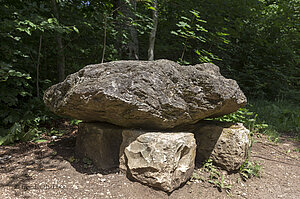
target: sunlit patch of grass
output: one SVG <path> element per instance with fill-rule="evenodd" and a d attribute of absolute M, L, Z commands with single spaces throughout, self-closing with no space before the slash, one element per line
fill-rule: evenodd
<path fill-rule="evenodd" d="M 255 99 L 249 101 L 248 105 L 244 108 L 242 108 L 235 112 L 224 116 L 219 118 L 213 118 L 216 120 L 226 122 L 238 122 L 242 123 L 253 133 L 262 133 L 268 135 L 268 139 L 272 142 L 278 142 L 280 141 L 279 137 L 282 135 L 288 135 L 292 136 L 298 140 L 300 140 L 300 107 L 298 104 L 285 100 L 270 101 L 266 100 L 261 100 Z"/>
<path fill-rule="evenodd" d="M 269 126 L 261 132 L 270 137 L 273 141 L 281 135 L 291 135 L 295 137 L 300 137 L 300 105 L 286 100 L 269 101 L 265 100 L 250 100 L 250 105 L 251 103 L 250 110 L 258 114 L 257 122 L 261 123 L 265 123 Z"/>

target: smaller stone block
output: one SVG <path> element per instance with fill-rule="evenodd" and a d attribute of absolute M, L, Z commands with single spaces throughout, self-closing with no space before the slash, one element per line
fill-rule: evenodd
<path fill-rule="evenodd" d="M 215 164 L 230 172 L 233 171 L 238 170 L 245 161 L 247 157 L 248 153 L 249 145 L 249 135 L 250 131 L 244 127 L 241 123 L 236 124 L 210 121 L 204 121 L 198 123 L 194 131 L 197 144 L 197 160 L 203 161 L 208 159 L 212 159 Z"/>
<path fill-rule="evenodd" d="M 120 166 L 119 165 L 119 156 L 120 146 L 122 142 L 122 128 L 117 126 L 112 125 L 103 123 L 80 123 L 79 126 L 78 134 L 76 142 L 76 152 L 79 156 L 83 157 L 87 157 L 91 159 L 96 166 L 101 169 L 108 169 Z"/>
<path fill-rule="evenodd" d="M 120 151 L 120 169 L 126 172 L 129 177 L 149 186 L 155 187 L 163 190 L 167 192 L 171 192 L 189 179 L 193 173 L 196 150 L 196 142 L 192 133 L 178 132 L 173 133 L 171 132 L 148 132 L 136 130 L 124 130 L 122 134 L 123 136 L 123 142 Z"/>

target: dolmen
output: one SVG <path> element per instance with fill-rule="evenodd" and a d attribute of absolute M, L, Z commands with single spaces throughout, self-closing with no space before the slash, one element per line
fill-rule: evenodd
<path fill-rule="evenodd" d="M 101 169 L 107 169 L 118 167 L 131 179 L 167 192 L 171 192 L 186 182 L 192 175 L 196 160 L 203 161 L 210 159 L 217 165 L 231 172 L 237 170 L 246 159 L 249 145 L 249 131 L 241 124 L 225 123 L 203 119 L 219 117 L 236 111 L 245 105 L 247 100 L 235 80 L 227 79 L 221 75 L 218 67 L 211 63 L 183 66 L 168 60 L 158 60 L 156 61 L 117 61 L 87 66 L 75 73 L 70 75 L 62 82 L 47 89 L 44 95 L 44 101 L 51 111 L 59 115 L 84 120 L 80 124 L 76 144 L 76 151 L 78 155 L 87 157 L 93 160 L 94 164 Z"/>

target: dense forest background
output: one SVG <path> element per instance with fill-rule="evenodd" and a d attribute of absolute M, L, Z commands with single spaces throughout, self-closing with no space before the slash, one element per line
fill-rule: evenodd
<path fill-rule="evenodd" d="M 299 114 L 300 90 L 300 69 L 299 65 L 300 35 L 299 25 L 300 19 L 300 0 L 101 0 L 49 0 L 45 1 L 29 0 L 0 0 L 0 39 L 0 145 L 12 143 L 19 140 L 23 141 L 30 140 L 42 134 L 41 126 L 55 116 L 50 114 L 44 106 L 42 99 L 44 90 L 50 86 L 63 80 L 67 75 L 76 71 L 89 64 L 128 59 L 150 60 L 157 59 L 169 59 L 184 64 L 193 64 L 211 62 L 219 66 L 224 77 L 235 79 L 252 103 L 253 110 L 262 111 L 261 128 L 279 125 L 279 131 L 300 134 L 300 118 Z M 244 108 L 233 118 L 249 122 L 256 121 L 257 115 Z M 251 119 L 245 120 L 250 115 Z M 264 123 L 269 120 L 269 124 Z"/>

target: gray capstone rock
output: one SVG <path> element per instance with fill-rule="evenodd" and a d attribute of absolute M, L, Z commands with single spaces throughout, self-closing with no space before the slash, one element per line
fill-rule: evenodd
<path fill-rule="evenodd" d="M 120 151 L 120 169 L 126 172 L 129 177 L 149 186 L 155 187 L 167 192 L 171 192 L 189 179 L 193 173 L 196 150 L 196 142 L 192 133 L 175 132 L 175 133 L 148 132 L 135 130 L 124 130 L 122 134 L 123 136 L 123 142 Z"/>
<path fill-rule="evenodd" d="M 192 124 L 206 117 L 218 117 L 235 111 L 246 104 L 246 97 L 240 89 L 235 80 L 225 78 L 221 75 L 217 66 L 212 64 L 200 64 L 193 66 L 182 66 L 172 61 L 166 60 L 158 60 L 156 61 L 117 61 L 93 65 L 89 65 L 77 72 L 68 76 L 64 81 L 47 89 L 44 95 L 44 102 L 52 111 L 59 115 L 68 116 L 90 122 L 99 121 L 132 128 L 163 129 L 171 128 L 183 124 Z"/>
<path fill-rule="evenodd" d="M 197 144 L 197 160 L 204 161 L 210 158 L 217 165 L 230 172 L 238 170 L 240 167 L 246 160 L 248 154 L 250 141 L 249 138 L 250 131 L 243 126 L 243 124 L 239 123 L 235 124 L 231 123 L 218 122 L 208 121 L 202 121 L 195 125 L 193 131 L 194 131 Z"/>
<path fill-rule="evenodd" d="M 79 123 L 79 127 L 76 142 L 76 146 L 75 150 L 77 155 L 83 158 L 87 158 L 91 159 L 96 166 L 101 169 L 106 169 L 115 168 L 119 166 L 119 156 L 120 146 L 122 142 L 122 133 L 123 129 L 117 126 L 108 124 L 100 123 Z"/>

